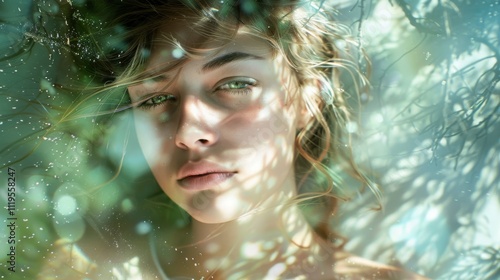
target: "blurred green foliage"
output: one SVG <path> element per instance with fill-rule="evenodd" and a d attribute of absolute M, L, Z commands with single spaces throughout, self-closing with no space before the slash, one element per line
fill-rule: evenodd
<path fill-rule="evenodd" d="M 499 1 L 439 0 L 344 0 L 337 3 L 339 21 L 350 26 L 373 63 L 371 73 L 372 92 L 364 97 L 364 110 L 360 113 L 362 128 L 352 130 L 357 139 L 354 149 L 358 159 L 377 173 L 385 193 L 384 212 L 370 212 L 372 195 L 362 195 L 343 205 L 335 225 L 350 239 L 347 248 L 367 258 L 398 265 L 434 278 L 449 279 L 497 279 L 500 275 L 500 245 L 498 220 L 500 180 L 500 127 L 498 118 L 500 114 L 500 46 Z M 76 69 L 67 54 L 68 44 L 74 40 L 85 42 L 85 38 L 74 38 L 67 24 L 68 18 L 86 23 L 97 33 L 103 22 L 84 11 L 103 9 L 103 2 L 41 0 L 0 3 L 0 160 L 1 200 L 6 201 L 4 183 L 8 167 L 15 168 L 17 176 L 17 273 L 8 273 L 5 253 L 7 233 L 2 225 L 0 248 L 0 279 L 33 279 L 54 250 L 53 243 L 60 238 L 88 245 L 98 238 L 93 247 L 119 243 L 115 249 L 124 255 L 134 255 L 126 240 L 140 239 L 142 224 L 184 223 L 188 218 L 163 195 L 150 175 L 135 138 L 130 113 L 126 111 L 99 117 L 92 114 L 105 105 L 117 104 L 108 96 L 87 100 L 87 91 L 69 89 L 92 83 L 92 69 Z M 82 44 L 80 59 L 95 59 L 92 51 Z M 69 110 L 83 100 L 86 105 L 77 112 Z M 116 46 L 113 42 L 104 41 L 103 46 Z M 0 217 L 6 221 L 6 211 L 1 210 Z"/>

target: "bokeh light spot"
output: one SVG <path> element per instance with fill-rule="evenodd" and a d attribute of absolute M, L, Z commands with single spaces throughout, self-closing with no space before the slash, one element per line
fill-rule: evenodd
<path fill-rule="evenodd" d="M 136 225 L 136 233 L 140 235 L 144 235 L 150 232 L 152 228 L 152 227 L 150 223 L 146 221 L 142 221 Z"/>
<path fill-rule="evenodd" d="M 179 48 L 175 48 L 172 52 L 172 56 L 177 59 L 178 59 L 182 58 L 184 54 L 183 50 Z"/>
<path fill-rule="evenodd" d="M 77 207 L 77 203 L 75 199 L 71 196 L 67 195 L 62 195 L 58 200 L 56 205 L 56 209 L 60 214 L 65 216 L 70 215 L 75 213 Z"/>

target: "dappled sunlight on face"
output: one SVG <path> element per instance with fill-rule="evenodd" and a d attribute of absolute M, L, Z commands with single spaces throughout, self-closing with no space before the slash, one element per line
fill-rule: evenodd
<path fill-rule="evenodd" d="M 232 43 L 197 59 L 188 59 L 182 65 L 163 74 L 159 77 L 128 87 L 132 102 L 136 105 L 134 109 L 136 130 L 143 153 L 157 181 L 168 196 L 196 219 L 208 223 L 218 223 L 233 220 L 257 207 L 274 207 L 284 202 L 276 200 L 278 193 L 285 191 L 287 200 L 296 192 L 293 171 L 294 143 L 298 104 L 286 100 L 294 84 L 283 85 L 284 81 L 291 82 L 290 72 L 282 59 L 276 59 L 266 42 L 246 34 L 238 34 Z M 168 53 L 168 46 L 160 45 L 152 55 L 154 63 L 150 67 L 162 66 L 163 53 Z M 166 56 L 167 62 L 172 57 Z"/>

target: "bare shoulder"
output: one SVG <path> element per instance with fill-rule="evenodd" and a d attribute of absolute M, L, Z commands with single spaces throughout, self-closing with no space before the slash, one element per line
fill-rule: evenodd
<path fill-rule="evenodd" d="M 402 269 L 387 265 L 382 264 L 366 259 L 350 254 L 344 251 L 339 251 L 335 253 L 335 258 L 333 268 L 333 272 L 337 279 L 393 279 L 424 280 L 428 278 L 422 276 Z"/>

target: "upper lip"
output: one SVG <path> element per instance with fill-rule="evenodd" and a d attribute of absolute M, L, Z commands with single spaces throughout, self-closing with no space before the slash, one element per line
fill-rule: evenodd
<path fill-rule="evenodd" d="M 177 179 L 179 181 L 191 176 L 196 176 L 214 173 L 237 173 L 234 171 L 232 171 L 217 164 L 207 161 L 200 162 L 189 162 L 182 166 L 177 175 Z"/>

